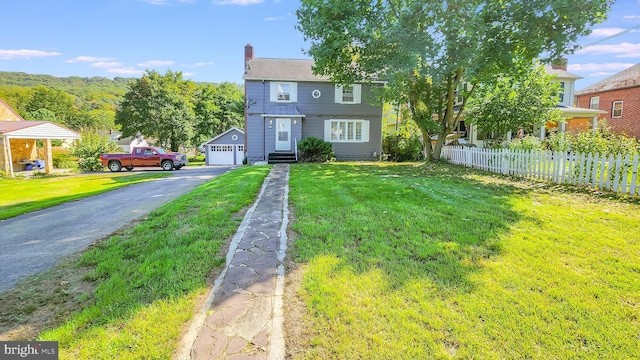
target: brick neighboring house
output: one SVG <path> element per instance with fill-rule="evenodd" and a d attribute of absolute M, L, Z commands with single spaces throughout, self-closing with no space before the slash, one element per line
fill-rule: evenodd
<path fill-rule="evenodd" d="M 624 134 L 640 139 L 640 64 L 638 64 L 576 92 L 576 102 L 578 107 L 605 110 L 608 112 L 599 116 L 598 120 L 605 120 L 615 133 Z"/>

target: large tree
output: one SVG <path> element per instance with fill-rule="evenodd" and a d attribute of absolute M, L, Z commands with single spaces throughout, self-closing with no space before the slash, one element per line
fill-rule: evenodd
<path fill-rule="evenodd" d="M 438 158 L 446 136 L 454 128 L 466 103 L 455 104 L 461 92 L 466 100 L 472 95 L 475 84 L 492 81 L 496 74 L 507 73 L 519 62 L 527 63 L 538 57 L 544 60 L 556 59 L 575 50 L 578 37 L 588 34 L 591 26 L 604 20 L 613 0 L 416 0 L 301 0 L 301 6 L 297 12 L 299 28 L 310 43 L 309 53 L 315 60 L 314 71 L 318 74 L 331 76 L 334 81 L 344 84 L 382 79 L 388 82 L 385 98 L 394 102 L 408 102 L 426 140 L 435 130 L 439 135 L 433 154 L 429 142 L 425 141 L 427 154 L 434 159 Z"/>
<path fill-rule="evenodd" d="M 493 134 L 484 142 L 490 146 L 500 145 L 506 138 L 509 132 L 516 136 L 519 127 L 528 132 L 541 127 L 547 122 L 558 122 L 561 118 L 561 113 L 557 108 L 559 91 L 561 91 L 560 84 L 551 82 L 553 77 L 547 74 L 543 66 L 538 63 L 530 67 L 526 67 L 519 71 L 514 71 L 510 74 L 503 74 L 498 76 L 495 81 L 479 84 L 474 97 L 470 99 L 465 117 L 465 122 L 474 124 L 486 134 Z"/>
<path fill-rule="evenodd" d="M 148 70 L 141 78 L 131 83 L 129 91 L 125 95 L 124 99 L 116 113 L 115 123 L 121 126 L 123 137 L 134 136 L 140 134 L 154 140 L 159 145 L 177 152 L 182 145 L 189 146 L 194 133 L 195 117 L 193 110 L 193 101 L 196 85 L 191 81 L 182 79 L 182 73 L 169 71 L 164 75 L 152 70 Z"/>
<path fill-rule="evenodd" d="M 193 141 L 194 145 L 200 144 L 205 141 L 235 126 L 236 127 L 243 128 L 244 104 L 244 96 L 237 84 L 225 82 L 218 85 L 206 84 L 199 86 L 196 95 L 196 100 L 194 110 L 196 118 L 196 130 Z"/>

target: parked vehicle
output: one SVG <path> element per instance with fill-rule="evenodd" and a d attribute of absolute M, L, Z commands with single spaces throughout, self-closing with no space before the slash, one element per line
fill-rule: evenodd
<path fill-rule="evenodd" d="M 107 167 L 113 172 L 117 172 L 124 168 L 129 171 L 136 167 L 161 167 L 164 171 L 169 171 L 174 169 L 178 170 L 187 164 L 187 156 L 181 153 L 169 152 L 159 147 L 146 146 L 148 147 L 137 147 L 133 149 L 132 153 L 128 154 L 102 154 L 100 158 L 103 166 Z"/>

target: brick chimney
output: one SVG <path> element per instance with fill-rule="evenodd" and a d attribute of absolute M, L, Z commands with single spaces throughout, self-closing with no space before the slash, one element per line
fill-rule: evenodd
<path fill-rule="evenodd" d="M 562 70 L 567 71 L 567 69 L 568 59 L 564 57 L 561 58 L 552 62 L 551 67 L 552 65 L 552 69 L 558 70 Z"/>
<path fill-rule="evenodd" d="M 244 64 L 245 74 L 248 70 L 248 62 L 253 59 L 254 54 L 254 50 L 252 45 L 251 44 L 247 44 L 246 46 L 245 44 L 244 57 Z"/>

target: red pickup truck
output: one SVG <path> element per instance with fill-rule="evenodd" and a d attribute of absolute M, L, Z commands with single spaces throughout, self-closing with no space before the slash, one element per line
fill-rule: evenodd
<path fill-rule="evenodd" d="M 117 172 L 124 168 L 130 171 L 135 167 L 160 167 L 164 170 L 169 171 L 174 169 L 178 170 L 187 164 L 187 159 L 186 155 L 178 153 L 170 152 L 158 147 L 138 147 L 133 149 L 132 153 L 128 154 L 101 154 L 100 158 L 103 166 L 107 167 L 113 172 Z"/>

